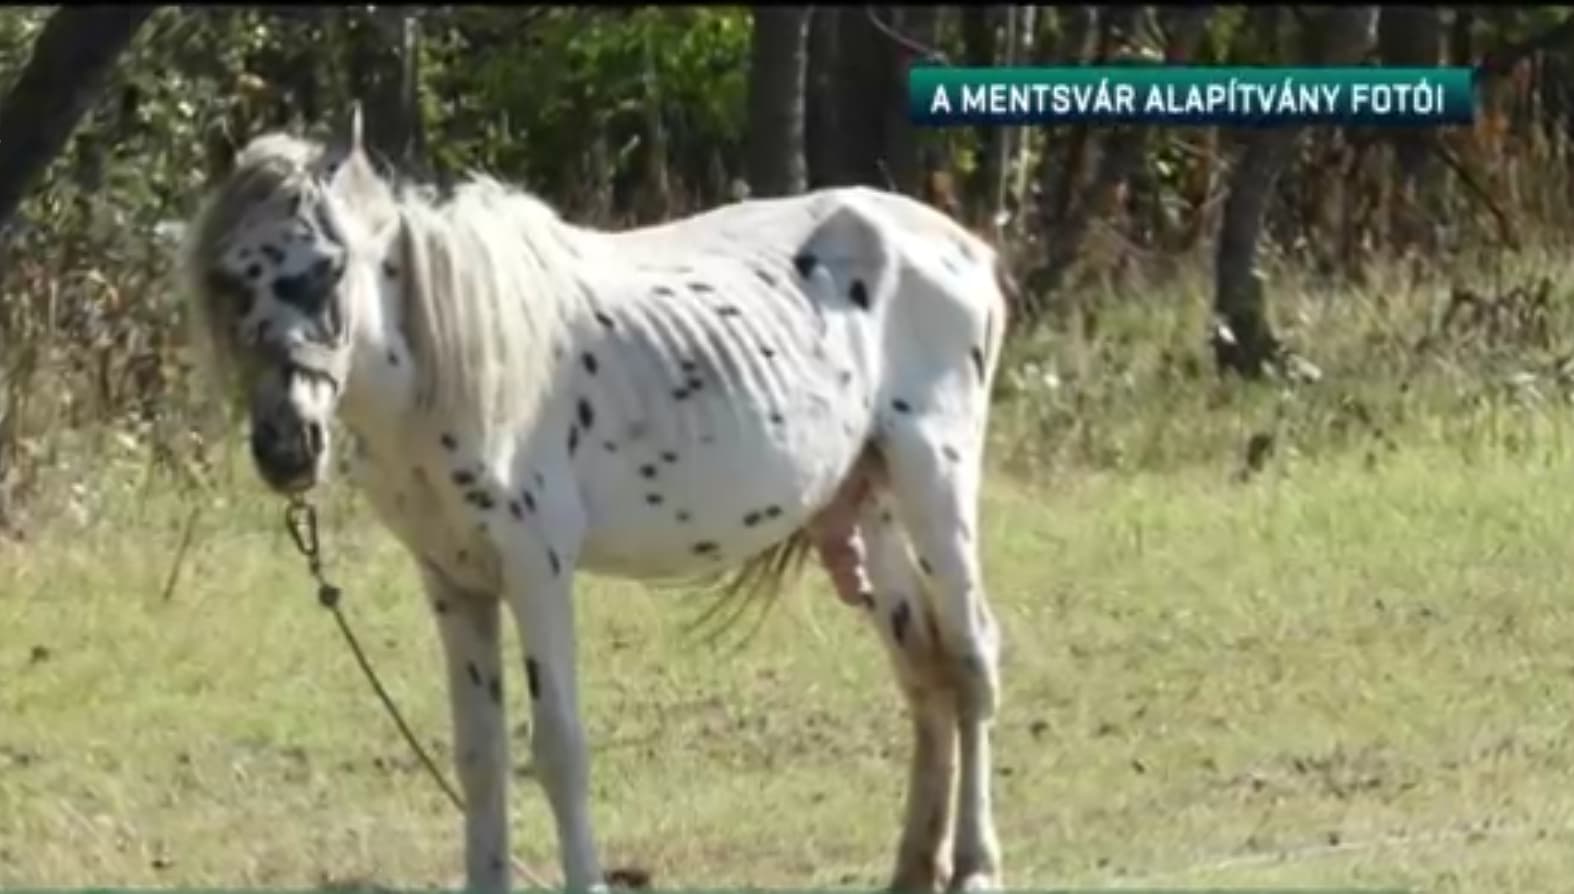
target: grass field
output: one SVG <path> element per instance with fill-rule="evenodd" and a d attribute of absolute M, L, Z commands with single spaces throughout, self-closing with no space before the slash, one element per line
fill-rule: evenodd
<path fill-rule="evenodd" d="M 1106 389 L 1065 414 L 1051 397 L 1006 408 L 985 506 L 986 570 L 1006 640 L 997 763 L 998 816 L 1011 888 L 1378 885 L 1430 891 L 1559 892 L 1574 875 L 1574 600 L 1574 436 L 1555 403 L 1483 403 L 1447 363 L 1403 390 L 1338 358 L 1396 365 L 1378 334 L 1403 328 L 1389 319 L 1352 326 L 1353 304 L 1306 318 L 1368 345 L 1364 353 L 1327 342 L 1331 397 L 1226 399 L 1203 385 L 1101 386 L 1130 380 L 1104 369 L 1120 351 L 1060 346 L 1066 381 Z M 178 581 L 164 596 L 191 503 L 97 452 L 81 487 L 66 487 L 21 543 L 0 543 L 0 886 L 453 886 L 459 879 L 458 821 L 373 698 L 281 528 L 279 504 L 263 497 L 242 465 L 206 500 Z M 594 809 L 607 863 L 648 867 L 658 887 L 868 887 L 885 882 L 895 839 L 908 745 L 907 722 L 878 644 L 814 574 L 746 641 L 751 618 L 714 646 L 684 628 L 707 607 L 696 595 L 591 579 L 581 587 L 584 686 L 593 751 Z M 410 567 L 354 499 L 338 494 L 322 505 L 329 574 L 346 589 L 346 608 L 386 683 L 447 768 L 449 732 L 437 641 Z M 519 728 L 513 798 L 516 854 L 555 880 L 555 842 Z M 1239 443 L 1266 424 L 1286 443 L 1258 476 L 1237 481 Z M 1350 394 L 1365 395 L 1386 434 L 1343 434 Z M 1107 460 L 1038 470 L 1024 459 L 1058 447 Z M 514 722 L 525 717 L 517 659 L 508 678 Z M 1158 370 L 1162 338 L 1127 366 Z"/>
<path fill-rule="evenodd" d="M 1574 873 L 1569 717 L 1574 716 L 1574 615 L 1567 595 L 1574 510 L 1574 456 L 1487 455 L 1415 448 L 1370 468 L 1355 460 L 1289 465 L 1243 485 L 1219 470 L 1161 475 L 1084 476 L 1051 489 L 994 479 L 987 500 L 987 563 L 1007 641 L 997 778 L 1001 828 L 1012 886 L 1369 884 L 1442 891 L 1555 891 Z M 162 595 L 186 512 L 178 500 L 123 490 L 76 522 L 65 516 L 0 556 L 0 885 L 311 886 L 362 881 L 407 888 L 456 882 L 456 817 L 411 758 L 355 668 L 266 501 L 253 491 L 201 516 L 186 569 L 168 601 Z M 894 837 L 908 739 L 894 687 L 872 639 L 813 577 L 773 614 L 756 638 L 705 645 L 683 628 L 704 606 L 693 597 L 598 580 L 583 588 L 587 702 L 595 752 L 595 808 L 609 863 L 648 866 L 659 886 L 866 886 L 883 882 Z M 416 727 L 440 749 L 448 737 L 435 638 L 408 567 L 350 499 L 324 509 L 331 568 L 375 663 Z M 552 835 L 520 741 L 514 805 L 520 856 L 555 877 Z"/>

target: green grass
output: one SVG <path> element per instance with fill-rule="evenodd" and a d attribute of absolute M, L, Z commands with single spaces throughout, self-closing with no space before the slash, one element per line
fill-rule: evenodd
<path fill-rule="evenodd" d="M 1223 466 L 1168 473 L 1088 474 L 1048 487 L 995 477 L 986 499 L 987 566 L 1007 642 L 997 759 L 999 818 L 1012 886 L 1366 884 L 1463 891 L 1555 891 L 1574 870 L 1573 790 L 1574 613 L 1566 594 L 1574 513 L 1574 457 L 1563 451 L 1477 454 L 1422 446 L 1400 450 L 1373 467 L 1354 456 L 1282 465 L 1241 484 Z M 359 675 L 276 520 L 277 507 L 243 484 L 229 505 L 204 512 L 183 578 L 167 602 L 161 596 L 186 512 L 183 501 L 149 490 L 104 491 L 77 521 L 63 513 L 0 558 L 0 885 L 311 886 L 362 879 L 405 888 L 457 882 L 457 819 L 409 754 Z M 683 629 L 704 607 L 695 597 L 596 579 L 582 587 L 586 702 L 594 752 L 594 808 L 608 863 L 648 866 L 660 886 L 865 886 L 883 883 L 895 835 L 908 738 L 895 687 L 871 636 L 814 576 L 779 608 L 754 641 L 706 647 Z M 448 738 L 437 644 L 409 567 L 351 499 L 332 499 L 323 509 L 331 575 L 346 588 L 347 611 L 415 728 L 440 749 Z M 518 855 L 555 878 L 554 839 L 520 739 L 513 801 Z M 510 677 L 513 717 L 523 716 L 517 671 Z"/>
<path fill-rule="evenodd" d="M 1455 340 L 1433 354 L 1412 347 L 1441 309 L 1436 288 L 1380 279 L 1355 297 L 1298 285 L 1275 296 L 1283 330 L 1325 370 L 1321 383 L 1246 387 L 1213 381 L 1199 350 L 1203 281 L 1180 278 L 1166 289 L 1103 310 L 1095 336 L 1043 338 L 1016 349 L 1001 397 L 984 518 L 986 571 L 1006 640 L 996 776 L 998 817 L 1011 887 L 1393 886 L 1432 891 L 1561 891 L 1574 873 L 1574 605 L 1568 597 L 1574 525 L 1574 427 L 1561 363 L 1574 341 L 1574 301 L 1558 293 L 1550 342 Z M 280 504 L 262 496 L 243 463 L 219 467 L 173 595 L 162 595 L 193 501 L 143 477 L 141 449 L 92 440 L 65 447 L 22 543 L 0 543 L 0 886 L 306 887 L 368 881 L 395 887 L 451 886 L 459 881 L 459 822 L 373 698 L 282 529 Z M 593 749 L 593 808 L 607 864 L 646 866 L 659 887 L 868 887 L 884 883 L 895 843 L 909 739 L 899 696 L 874 638 L 814 573 L 748 642 L 740 630 L 713 647 L 685 628 L 708 607 L 702 596 L 587 578 L 580 589 L 585 703 Z M 376 668 L 446 769 L 449 732 L 438 645 L 411 567 L 356 500 L 340 493 L 322 503 L 328 568 Z M 555 880 L 555 841 L 521 726 L 515 733 L 514 837 L 517 856 Z M 1275 440 L 1266 468 L 1242 481 L 1241 446 L 1262 432 Z M 510 708 L 516 724 L 524 717 L 516 643 L 510 635 Z"/>

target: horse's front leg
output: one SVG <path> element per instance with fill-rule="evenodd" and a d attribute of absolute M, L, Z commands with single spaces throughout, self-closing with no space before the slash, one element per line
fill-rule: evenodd
<path fill-rule="evenodd" d="M 454 757 L 465 805 L 464 821 L 466 890 L 473 892 L 507 892 L 510 887 L 507 797 L 508 745 L 502 691 L 499 602 L 493 594 L 475 594 L 451 588 L 438 575 L 423 567 L 423 579 L 441 635 L 446 662 L 454 738 Z"/>
<path fill-rule="evenodd" d="M 589 758 L 579 703 L 575 617 L 573 598 L 574 562 L 582 540 L 583 516 L 572 493 L 550 493 L 550 485 L 539 497 L 539 513 L 527 517 L 500 551 L 504 571 L 505 593 L 518 625 L 532 719 L 532 748 L 536 773 L 554 815 L 565 888 L 577 892 L 605 889 L 589 811 Z"/>

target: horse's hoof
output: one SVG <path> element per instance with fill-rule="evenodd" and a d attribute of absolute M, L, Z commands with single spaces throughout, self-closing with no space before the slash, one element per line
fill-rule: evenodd
<path fill-rule="evenodd" d="M 980 871 L 959 873 L 951 879 L 948 890 L 954 892 L 999 891 L 1002 887 L 1001 879 L 997 874 Z"/>
<path fill-rule="evenodd" d="M 946 890 L 946 881 L 950 873 L 945 867 L 913 867 L 896 873 L 886 890 L 888 894 L 939 894 Z"/>
<path fill-rule="evenodd" d="M 650 888 L 651 876 L 649 871 L 640 867 L 621 867 L 608 870 L 604 873 L 605 881 L 610 889 L 619 890 L 641 890 Z"/>

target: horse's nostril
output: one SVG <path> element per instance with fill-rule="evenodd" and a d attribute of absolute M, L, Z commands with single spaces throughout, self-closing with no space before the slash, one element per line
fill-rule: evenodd
<path fill-rule="evenodd" d="M 321 423 L 314 421 L 306 424 L 305 429 L 305 437 L 309 455 L 316 456 L 320 454 L 324 447 L 324 430 Z"/>
<path fill-rule="evenodd" d="M 272 446 L 278 439 L 278 432 L 272 423 L 267 421 L 260 421 L 254 426 L 253 437 L 254 443 L 260 446 Z"/>

